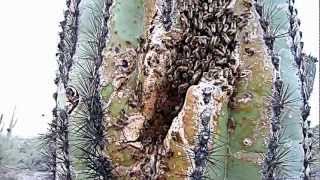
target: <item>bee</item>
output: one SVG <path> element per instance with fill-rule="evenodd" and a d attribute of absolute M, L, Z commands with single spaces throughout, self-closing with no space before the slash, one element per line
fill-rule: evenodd
<path fill-rule="evenodd" d="M 231 40 L 227 34 L 226 33 L 222 33 L 221 36 L 225 43 L 228 44 L 232 41 Z"/>
<path fill-rule="evenodd" d="M 183 48 L 183 52 L 184 56 L 189 57 L 190 57 L 191 53 L 191 51 L 189 47 L 190 46 L 184 45 Z"/>
<path fill-rule="evenodd" d="M 200 48 L 198 46 L 192 53 L 194 54 L 197 59 L 201 59 L 201 57 L 199 53 Z"/>
<path fill-rule="evenodd" d="M 202 71 L 201 70 L 197 70 L 193 75 L 191 80 L 190 83 L 191 84 L 195 84 L 201 79 Z"/>
<path fill-rule="evenodd" d="M 193 69 L 195 71 L 202 68 L 202 64 L 199 60 L 195 62 Z"/>
<path fill-rule="evenodd" d="M 186 38 L 185 41 L 186 44 L 190 43 L 193 37 L 193 36 L 189 34 Z"/>
<path fill-rule="evenodd" d="M 250 35 L 249 32 L 244 32 L 243 39 L 243 40 L 245 44 L 249 44 L 250 42 L 250 37 L 249 39 Z"/>
<path fill-rule="evenodd" d="M 201 19 L 199 19 L 199 24 L 198 28 L 201 30 L 202 30 L 204 26 L 203 27 L 204 23 L 203 25 L 203 20 Z"/>
<path fill-rule="evenodd" d="M 182 24 L 186 26 L 186 27 L 190 27 L 190 24 L 188 19 L 184 13 L 181 13 L 180 22 L 181 20 Z"/>
<path fill-rule="evenodd" d="M 225 25 L 228 20 L 227 16 L 225 15 L 224 14 L 221 18 L 221 24 L 224 25 Z"/>
<path fill-rule="evenodd" d="M 212 69 L 216 66 L 215 61 L 210 61 L 209 65 L 209 69 Z"/>
<path fill-rule="evenodd" d="M 207 72 L 203 73 L 206 80 L 207 79 L 209 81 L 215 79 L 217 72 L 216 73 L 215 69 L 211 69 Z"/>
<path fill-rule="evenodd" d="M 206 60 L 206 57 L 207 53 L 206 48 L 201 48 L 200 50 L 200 54 L 201 58 L 205 58 Z"/>
<path fill-rule="evenodd" d="M 244 13 L 240 14 L 240 18 L 241 17 L 244 19 L 251 19 L 252 17 L 251 18 L 251 13 L 250 12 L 248 13 Z"/>
<path fill-rule="evenodd" d="M 224 12 L 221 10 L 219 10 L 215 15 L 216 18 L 221 18 L 219 17 L 223 16 Z"/>
<path fill-rule="evenodd" d="M 203 20 L 209 20 L 213 18 L 214 16 L 213 17 L 212 13 L 205 13 L 203 17 Z"/>
<path fill-rule="evenodd" d="M 190 83 L 182 83 L 184 84 L 180 84 L 178 87 L 178 93 L 181 95 L 183 95 L 187 90 L 190 85 L 188 84 Z"/>
<path fill-rule="evenodd" d="M 183 8 L 181 8 L 185 11 L 189 10 L 188 9 L 188 2 L 186 1 L 182 1 L 183 5 Z"/>
<path fill-rule="evenodd" d="M 208 4 L 207 3 L 203 3 L 203 5 L 202 5 L 204 10 L 207 11 L 208 11 Z"/>
<path fill-rule="evenodd" d="M 252 5 L 251 1 L 243 1 L 243 3 L 242 3 L 244 7 L 248 8 L 249 9 L 253 8 L 252 7 Z"/>
<path fill-rule="evenodd" d="M 188 71 L 188 67 L 186 66 L 179 66 L 176 70 L 176 71 L 181 72 L 187 72 Z"/>
<path fill-rule="evenodd" d="M 173 80 L 174 80 L 172 75 L 170 73 L 167 77 L 167 79 L 169 82 L 173 82 Z"/>
<path fill-rule="evenodd" d="M 189 76 L 187 72 L 183 72 L 182 75 L 182 79 L 184 80 L 188 80 L 188 78 Z"/>
<path fill-rule="evenodd" d="M 208 12 L 211 13 L 213 13 L 214 10 L 212 6 L 209 6 Z"/>
<path fill-rule="evenodd" d="M 193 10 L 188 9 L 188 18 L 193 19 Z"/>
<path fill-rule="evenodd" d="M 206 36 L 195 36 L 195 37 L 201 45 L 206 45 L 209 38 Z"/>
<path fill-rule="evenodd" d="M 210 45 L 212 47 L 214 47 L 218 42 L 218 37 L 216 36 L 212 36 L 210 42 L 209 46 Z"/>
<path fill-rule="evenodd" d="M 246 46 L 245 51 L 249 56 L 253 56 L 255 53 L 254 49 L 250 48 L 247 48 Z"/>
<path fill-rule="evenodd" d="M 223 57 L 221 58 L 219 58 L 215 63 L 218 65 L 222 65 L 220 66 L 227 64 L 227 58 Z"/>
<path fill-rule="evenodd" d="M 211 53 L 208 53 L 206 57 L 206 59 L 207 61 L 211 61 L 213 58 Z"/>
<path fill-rule="evenodd" d="M 239 30 L 240 29 L 242 29 L 247 25 L 248 21 L 249 20 L 245 19 L 241 21 L 238 23 Z"/>
<path fill-rule="evenodd" d="M 224 56 L 226 53 L 226 47 L 221 44 L 218 44 L 217 48 L 214 49 L 214 52 L 218 55 L 220 56 Z"/>

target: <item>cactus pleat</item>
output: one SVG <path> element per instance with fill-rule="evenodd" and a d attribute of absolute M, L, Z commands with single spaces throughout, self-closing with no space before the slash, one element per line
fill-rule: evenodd
<path fill-rule="evenodd" d="M 294 7 L 294 1 L 290 0 L 288 3 L 289 18 L 289 22 L 290 26 L 289 29 L 291 40 L 291 51 L 298 70 L 298 75 L 300 82 L 300 91 L 303 102 L 300 109 L 301 113 L 302 121 L 302 126 L 303 140 L 302 144 L 304 152 L 304 159 L 303 163 L 304 169 L 304 179 L 310 179 L 310 172 L 311 174 L 310 164 L 313 160 L 312 155 L 312 143 L 313 133 L 310 127 L 311 122 L 308 118 L 310 111 L 310 106 L 308 101 L 312 92 L 313 84 L 315 77 L 316 68 L 315 64 L 317 60 L 311 56 L 307 56 L 303 51 L 304 44 L 302 40 L 302 33 L 303 32 L 299 31 L 300 21 L 297 17 L 298 15 L 297 11 Z"/>
<path fill-rule="evenodd" d="M 239 1 L 235 3 L 235 12 L 249 21 L 247 23 L 241 31 L 238 39 L 239 43 L 239 51 L 240 65 L 234 92 L 228 104 L 227 108 L 223 113 L 229 114 L 225 117 L 228 139 L 228 150 L 226 158 L 226 165 L 224 178 L 233 179 L 260 179 L 260 165 L 262 161 L 261 155 L 266 151 L 265 140 L 269 130 L 269 120 L 270 113 L 268 99 L 267 95 L 271 93 L 272 75 L 272 66 L 267 53 L 265 44 L 263 40 L 262 29 L 258 24 L 259 22 L 257 14 L 249 1 Z M 249 173 L 243 174 L 243 169 Z M 220 179 L 220 176 L 214 176 L 216 179 Z"/>
<path fill-rule="evenodd" d="M 307 132 L 309 128 L 310 120 L 308 125 L 307 119 L 309 108 L 307 94 L 310 94 L 310 85 L 306 87 L 305 79 L 309 78 L 308 82 L 313 81 L 314 75 L 309 76 L 301 74 L 301 63 L 309 64 L 308 68 L 315 68 L 315 65 L 307 61 L 303 54 L 303 43 L 301 43 L 301 38 L 302 34 L 298 32 L 299 30 L 300 21 L 297 17 L 297 11 L 293 6 L 293 1 L 285 2 L 266 2 L 258 2 L 256 8 L 262 9 L 260 25 L 264 27 L 266 44 L 269 48 L 269 51 L 275 71 L 272 99 L 272 111 L 273 113 L 271 125 L 271 136 L 269 140 L 268 151 L 266 155 L 265 164 L 263 171 L 263 179 L 291 178 L 300 179 L 300 178 L 309 179 L 309 174 L 310 168 L 307 160 L 312 157 L 309 144 Z M 278 18 L 289 13 L 289 17 L 287 20 L 283 18 Z M 276 14 L 269 18 L 267 14 Z M 270 12 L 270 6 L 273 13 L 262 13 L 265 12 Z M 287 45 L 289 40 L 290 46 Z M 292 65 L 296 62 L 296 66 Z M 307 87 L 309 90 L 305 91 Z"/>
<path fill-rule="evenodd" d="M 58 51 L 57 55 L 58 61 L 58 66 L 59 70 L 55 82 L 58 88 L 57 93 L 54 94 L 54 97 L 58 105 L 54 108 L 53 113 L 54 119 L 50 125 L 48 134 L 46 138 L 48 142 L 48 154 L 50 158 L 49 167 L 52 174 L 52 178 L 54 179 L 58 178 L 67 180 L 72 179 L 71 164 L 70 159 L 69 136 L 69 121 L 68 108 L 66 102 L 65 91 L 68 86 L 69 78 L 69 72 L 73 64 L 73 60 L 72 59 L 75 52 L 76 45 L 77 41 L 78 21 L 78 17 L 79 13 L 78 6 L 81 1 L 67 1 L 67 9 L 64 13 L 64 20 L 60 24 L 63 31 L 59 33 L 60 41 L 58 45 Z"/>
<path fill-rule="evenodd" d="M 107 132 L 104 125 L 104 118 L 103 120 L 104 111 L 101 100 L 100 89 L 100 80 L 99 69 L 103 60 L 102 52 L 105 47 L 108 33 L 107 23 L 109 18 L 109 9 L 112 4 L 112 1 L 101 1 L 96 3 L 88 4 L 85 7 L 88 15 L 86 23 L 90 25 L 85 30 L 81 32 L 81 41 L 79 44 L 80 50 L 78 56 L 78 67 L 81 71 L 79 77 L 78 83 L 78 88 L 81 99 L 80 103 L 74 118 L 76 128 L 75 131 L 75 138 L 77 141 L 76 149 L 80 150 L 79 158 L 86 168 L 81 169 L 85 177 L 96 179 L 112 179 L 111 170 L 112 170 L 111 163 L 108 158 L 104 153 L 104 149 L 107 143 L 105 135 L 106 136 Z"/>

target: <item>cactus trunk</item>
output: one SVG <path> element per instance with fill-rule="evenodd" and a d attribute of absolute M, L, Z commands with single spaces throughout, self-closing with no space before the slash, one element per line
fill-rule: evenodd
<path fill-rule="evenodd" d="M 80 9 L 72 21 L 70 42 L 73 52 L 61 57 L 58 76 L 57 110 L 48 136 L 53 149 L 58 148 L 51 156 L 53 179 L 58 179 L 60 174 L 68 179 L 227 179 L 231 180 L 264 179 L 312 179 L 311 163 L 315 136 L 311 131 L 308 117 L 310 109 L 309 99 L 314 81 L 316 59 L 303 53 L 303 46 L 294 1 L 274 0 L 267 1 L 257 0 L 212 0 L 204 1 L 182 0 L 83 0 L 69 3 L 69 16 L 73 15 L 71 7 Z M 66 106 L 67 100 L 71 105 Z"/>

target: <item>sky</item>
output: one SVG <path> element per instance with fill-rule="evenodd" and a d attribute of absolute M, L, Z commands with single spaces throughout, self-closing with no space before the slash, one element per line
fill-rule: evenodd
<path fill-rule="evenodd" d="M 59 22 L 62 18 L 62 15 L 65 4 L 64 0 L 27 0 L 15 1 L 10 0 L 6 1 L 2 1 L 0 7 L 0 20 L 1 24 L 0 31 L 0 50 L 1 54 L 0 65 L 0 113 L 4 113 L 6 126 L 15 106 L 18 122 L 13 131 L 14 135 L 25 137 L 33 137 L 45 132 L 47 128 L 47 124 L 51 121 L 52 117 L 51 111 L 54 106 L 54 101 L 51 95 L 55 92 L 56 88 L 53 81 L 57 67 L 55 55 L 58 42 Z M 303 39 L 304 39 L 306 52 L 318 57 L 319 59 L 319 8 L 319 0 L 296 0 L 299 16 L 302 22 Z M 319 77 L 316 81 L 314 92 L 311 98 L 312 109 L 311 116 L 314 125 L 319 119 Z"/>
<path fill-rule="evenodd" d="M 319 36 L 319 0 L 296 0 L 295 6 L 298 10 L 298 16 L 301 20 L 301 24 L 300 28 L 303 33 L 303 41 L 305 42 L 304 46 L 304 50 L 307 54 L 311 54 L 319 59 L 319 45 L 320 41 Z M 310 98 L 311 109 L 311 113 L 309 119 L 313 120 L 312 121 L 312 126 L 319 124 L 319 110 L 320 112 L 319 105 L 319 63 L 317 63 L 317 72 L 313 92 Z"/>
<path fill-rule="evenodd" d="M 0 113 L 4 113 L 4 117 L 7 126 L 15 105 L 16 107 L 16 115 L 18 119 L 18 123 L 13 130 L 13 134 L 25 137 L 35 136 L 46 131 L 48 122 L 52 119 L 51 111 L 54 106 L 54 102 L 52 95 L 56 89 L 53 81 L 57 67 L 55 55 L 58 41 L 59 22 L 63 16 L 63 10 L 65 5 L 64 0 L 10 0 L 6 1 L 1 1 L 0 10 L 0 71 Z"/>

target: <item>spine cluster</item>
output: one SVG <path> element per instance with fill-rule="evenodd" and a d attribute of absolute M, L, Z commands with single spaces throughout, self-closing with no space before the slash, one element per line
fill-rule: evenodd
<path fill-rule="evenodd" d="M 172 20 L 173 22 L 172 16 L 173 10 L 173 6 L 174 0 L 164 0 L 163 4 L 162 5 L 163 7 L 162 8 L 161 17 L 162 23 L 164 27 L 165 30 L 168 31 L 170 30 L 173 23 Z"/>
<path fill-rule="evenodd" d="M 210 140 L 213 134 L 211 133 L 212 131 L 212 124 L 210 120 L 212 116 L 212 103 L 209 102 L 212 101 L 212 88 L 208 87 L 207 87 L 202 90 L 202 94 L 203 98 L 204 108 L 200 115 L 200 130 L 198 136 L 198 143 L 195 148 L 193 152 L 194 152 L 194 158 L 195 166 L 190 176 L 192 178 L 190 179 L 198 180 L 203 178 L 205 174 L 206 168 L 206 167 L 208 163 L 209 156 L 210 156 L 208 147 L 209 147 Z"/>

